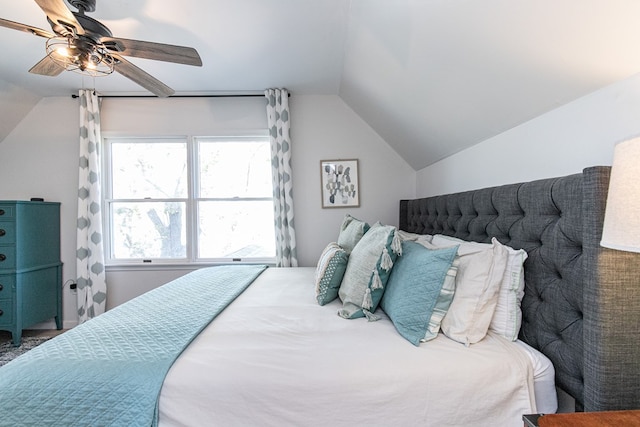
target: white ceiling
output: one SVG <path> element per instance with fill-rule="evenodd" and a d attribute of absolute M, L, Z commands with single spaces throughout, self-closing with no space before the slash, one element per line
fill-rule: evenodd
<path fill-rule="evenodd" d="M 97 0 L 97 10 L 89 15 L 105 24 L 118 37 L 189 46 L 198 49 L 204 64 L 201 68 L 134 58 L 130 60 L 180 93 L 256 93 L 268 87 L 285 87 L 295 94 L 337 94 L 417 170 L 613 82 L 629 77 L 640 70 L 640 2 L 632 0 L 224 0 Z M 0 67 L 0 99 L 7 97 L 5 88 L 20 88 L 39 97 L 68 95 L 83 87 L 94 87 L 101 93 L 144 93 L 140 87 L 120 75 L 92 79 L 68 72 L 54 78 L 28 74 L 28 70 L 44 56 L 45 39 L 0 27 L 0 47 L 4 55 Z M 42 10 L 31 0 L 2 1 L 0 12 L 2 18 L 50 30 Z"/>

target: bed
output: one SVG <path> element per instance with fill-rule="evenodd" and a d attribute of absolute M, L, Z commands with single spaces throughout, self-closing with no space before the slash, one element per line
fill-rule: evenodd
<path fill-rule="evenodd" d="M 557 385 L 576 400 L 576 410 L 593 411 L 640 408 L 640 258 L 638 254 L 607 249 L 600 246 L 610 171 L 610 167 L 590 167 L 575 175 L 410 201 L 402 201 L 400 207 L 400 228 L 415 232 L 429 234 L 441 233 L 475 241 L 485 242 L 494 237 L 514 248 L 524 248 L 529 255 L 525 263 L 525 294 L 522 302 L 523 320 L 521 339 L 544 353 L 554 363 Z"/>
<path fill-rule="evenodd" d="M 0 425 L 364 425 L 421 425 L 456 426 L 480 422 L 484 425 L 520 425 L 523 413 L 554 411 L 556 385 L 574 397 L 577 408 L 589 411 L 640 408 L 640 297 L 638 256 L 598 247 L 610 169 L 596 166 L 573 176 L 400 202 L 399 228 L 405 232 L 399 255 L 397 239 L 388 238 L 383 247 L 395 265 L 386 267 L 383 255 L 374 263 L 379 280 L 385 280 L 387 294 L 368 279 L 364 299 L 344 292 L 319 304 L 317 267 L 282 269 L 259 266 L 223 266 L 198 270 L 118 307 L 51 340 L 0 369 Z M 522 299 L 522 324 L 516 342 L 491 329 L 477 341 L 454 340 L 438 330 L 415 343 L 402 333 L 391 295 L 392 283 L 406 283 L 392 278 L 414 253 L 426 253 L 414 244 L 425 234 L 454 242 L 428 251 L 443 258 L 438 263 L 443 280 L 457 280 L 461 244 L 453 238 L 498 248 L 508 245 L 514 252 L 523 251 L 525 289 Z M 361 241 L 396 227 L 376 225 L 360 235 Z M 348 264 L 355 258 L 355 243 L 346 262 L 344 278 L 358 272 Z M 384 309 L 374 309 L 375 299 Z M 326 287 L 340 293 L 340 287 Z"/>

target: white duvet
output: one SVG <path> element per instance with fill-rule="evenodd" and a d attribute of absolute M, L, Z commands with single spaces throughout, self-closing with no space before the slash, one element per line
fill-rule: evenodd
<path fill-rule="evenodd" d="M 443 336 L 417 347 L 404 340 L 381 310 L 375 312 L 383 318 L 376 322 L 368 322 L 365 318 L 349 320 L 338 317 L 339 300 L 322 307 L 316 303 L 313 282 L 314 268 L 281 269 L 269 268 L 194 340 L 178 359 L 168 374 L 160 395 L 160 426 L 374 426 L 522 426 L 522 414 L 537 412 L 533 391 L 533 374 L 530 358 L 520 346 L 494 335 L 489 335 L 479 343 L 466 347 Z"/>

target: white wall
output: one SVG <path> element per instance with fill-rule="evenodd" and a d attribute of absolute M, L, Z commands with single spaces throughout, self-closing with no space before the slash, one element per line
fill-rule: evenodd
<path fill-rule="evenodd" d="M 390 224 L 397 224 L 398 199 L 415 197 L 415 172 L 337 96 L 292 96 L 290 100 L 292 128 L 294 193 L 299 261 L 302 266 L 313 266 L 326 243 L 336 239 L 343 216 L 348 213 L 372 222 L 378 220 Z M 76 200 L 78 181 L 78 101 L 68 97 L 44 98 L 0 144 L 0 195 L 0 199 L 25 199 L 36 197 L 62 202 L 62 257 L 65 281 L 75 277 L 75 250 Z M 166 135 L 193 133 L 207 134 L 245 129 L 267 128 L 264 98 L 246 98 L 104 99 L 102 107 L 102 130 L 108 134 L 146 134 L 151 131 Z M 320 201 L 320 159 L 359 158 L 360 173 L 361 207 L 352 209 L 322 209 Z M 108 296 L 107 307 L 111 308 L 145 291 L 186 273 L 188 269 L 156 269 L 143 272 L 112 268 L 107 270 Z M 65 328 L 76 324 L 75 295 L 65 288 L 64 297 Z"/>
<path fill-rule="evenodd" d="M 14 85 L 0 78 L 0 93 L 2 93 L 2 97 L 0 97 L 0 117 L 3 117 L 0 121 L 0 140 L 1 142 L 42 98 L 36 95 L 28 90 Z"/>
<path fill-rule="evenodd" d="M 378 135 L 337 96 L 304 96 L 291 99 L 294 178 L 294 198 L 300 263 L 304 266 L 315 266 L 322 250 L 328 243 L 337 239 L 339 227 L 346 213 L 372 223 L 376 221 L 391 225 L 398 225 L 398 201 L 403 198 L 413 198 L 415 194 L 415 171 Z M 320 161 L 333 159 L 359 159 L 360 208 L 330 208 L 322 209 L 320 193 Z"/>
<path fill-rule="evenodd" d="M 41 197 L 48 201 L 61 202 L 61 256 L 63 264 L 63 283 L 71 279 L 75 280 L 75 258 L 78 175 L 78 161 L 79 119 L 78 102 L 70 97 L 45 98 L 36 105 L 0 144 L 0 200 L 28 200 L 32 197 Z M 63 292 L 63 318 L 65 327 L 71 327 L 77 323 L 75 296 L 66 285 Z M 54 327 L 51 321 L 48 326 Z"/>
<path fill-rule="evenodd" d="M 422 197 L 468 190 L 503 184 L 520 182 L 581 172 L 584 167 L 611 164 L 614 144 L 640 132 L 640 74 L 609 86 L 561 107 L 423 169 L 417 172 L 417 196 Z"/>

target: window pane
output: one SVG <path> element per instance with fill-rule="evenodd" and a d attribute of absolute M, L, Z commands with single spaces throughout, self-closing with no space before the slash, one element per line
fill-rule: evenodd
<path fill-rule="evenodd" d="M 188 186 L 187 181 L 187 147 L 185 142 L 111 142 L 112 166 L 112 197 L 120 199 L 166 198 L 183 198 L 187 197 Z"/>
<path fill-rule="evenodd" d="M 199 141 L 200 197 L 204 198 L 257 197 L 272 197 L 270 146 L 268 140 L 262 141 L 221 141 Z"/>
<path fill-rule="evenodd" d="M 171 258 L 186 258 L 186 246 L 185 219 L 186 203 L 180 202 L 151 202 L 123 203 L 113 202 L 111 206 L 111 221 L 113 240 L 112 250 L 114 258 L 123 259 Z"/>
<path fill-rule="evenodd" d="M 275 240 L 273 218 L 273 201 L 263 201 L 205 202 L 199 203 L 199 258 L 234 258 L 275 257 Z"/>

